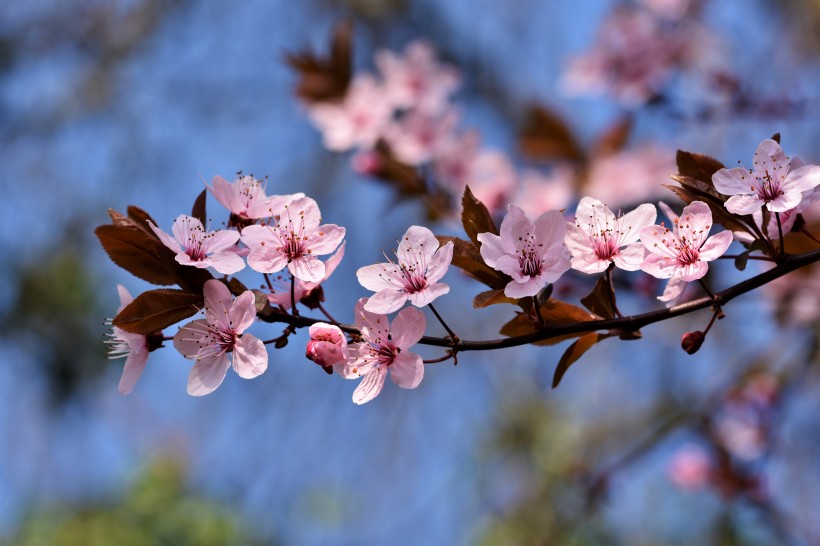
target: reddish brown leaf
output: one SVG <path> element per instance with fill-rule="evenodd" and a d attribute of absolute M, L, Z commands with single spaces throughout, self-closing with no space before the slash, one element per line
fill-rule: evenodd
<path fill-rule="evenodd" d="M 503 289 L 498 289 L 496 290 L 491 290 L 482 292 L 475 296 L 473 303 L 473 308 L 483 308 L 491 305 L 504 303 L 517 304 L 518 300 L 506 296 Z"/>
<path fill-rule="evenodd" d="M 207 226 L 206 198 L 207 194 L 207 189 L 203 189 L 196 199 L 193 205 L 192 209 L 191 216 L 198 219 L 202 224 L 203 226 Z"/>
<path fill-rule="evenodd" d="M 115 224 L 99 226 L 95 232 L 102 246 L 112 261 L 116 264 L 139 278 L 158 285 L 171 285 L 177 283 L 176 279 L 169 271 L 165 264 L 167 259 L 166 251 L 170 252 L 157 239 L 150 236 L 141 229 L 134 227 L 124 227 L 123 223 L 115 219 Z"/>
<path fill-rule="evenodd" d="M 480 244 L 477 238 L 478 234 L 487 232 L 498 235 L 499 231 L 489 211 L 485 205 L 473 195 L 469 187 L 466 186 L 461 200 L 462 206 L 462 212 L 461 217 L 463 226 L 467 235 L 476 246 L 480 248 Z"/>
<path fill-rule="evenodd" d="M 632 116 L 626 115 L 619 120 L 605 131 L 598 139 L 593 146 L 593 155 L 600 157 L 614 154 L 621 151 L 625 146 L 630 136 L 634 120 Z"/>
<path fill-rule="evenodd" d="M 197 294 L 174 289 L 158 289 L 142 293 L 130 304 L 123 309 L 113 321 L 114 325 L 126 331 L 146 335 L 159 331 L 195 314 L 203 304 L 203 296 L 201 292 Z"/>
<path fill-rule="evenodd" d="M 475 279 L 493 289 L 503 289 L 512 278 L 502 273 L 487 266 L 482 259 L 478 248 L 470 241 L 454 237 L 444 236 L 436 236 L 442 246 L 451 240 L 454 244 L 454 249 L 452 265 L 461 269 L 466 273 Z"/>
<path fill-rule="evenodd" d="M 593 333 L 589 333 L 582 336 L 577 340 L 571 344 L 563 354 L 555 370 L 552 384 L 552 388 L 556 388 L 566 372 L 572 364 L 578 360 L 582 355 L 598 342 L 610 336 L 607 334 Z"/>
<path fill-rule="evenodd" d="M 678 150 L 676 157 L 678 169 L 680 175 L 689 176 L 712 185 L 712 175 L 720 169 L 725 167 L 720 161 L 710 156 Z"/>
<path fill-rule="evenodd" d="M 560 116 L 539 105 L 534 105 L 527 111 L 525 123 L 519 138 L 519 145 L 522 152 L 529 157 L 537 159 L 566 159 L 581 162 L 585 161 L 585 154 L 575 138 L 571 129 Z"/>
<path fill-rule="evenodd" d="M 553 299 L 549 299 L 541 308 L 541 313 L 548 327 L 597 320 L 602 318 L 590 313 L 580 307 Z M 530 314 L 517 312 L 515 317 L 501 328 L 500 334 L 509 337 L 515 337 L 530 334 L 541 330 L 540 326 Z M 576 334 L 569 334 L 536 342 L 535 345 L 544 346 L 554 345 L 562 341 L 584 335 L 580 333 Z"/>
<path fill-rule="evenodd" d="M 150 227 L 148 222 L 152 223 L 156 226 L 158 226 L 157 222 L 145 211 L 138 207 L 132 205 L 127 208 L 127 212 L 128 216 L 131 220 L 135 221 L 137 225 L 146 231 L 146 232 L 153 237 L 157 237 Z"/>
<path fill-rule="evenodd" d="M 351 21 L 347 20 L 341 22 L 335 26 L 331 40 L 328 54 L 323 56 L 310 51 L 305 51 L 285 54 L 285 61 L 300 74 L 295 92 L 297 96 L 309 102 L 338 100 L 344 97 L 352 76 L 352 49 L 353 27 Z"/>
<path fill-rule="evenodd" d="M 598 278 L 592 291 L 586 296 L 580 300 L 583 305 L 592 312 L 604 318 L 615 318 L 615 313 L 612 304 L 612 298 L 615 297 L 610 295 L 610 291 L 609 284 L 605 278 Z"/>

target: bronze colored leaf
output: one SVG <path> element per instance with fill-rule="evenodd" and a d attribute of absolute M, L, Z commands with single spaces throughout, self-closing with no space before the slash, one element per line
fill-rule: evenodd
<path fill-rule="evenodd" d="M 149 221 L 156 226 L 158 226 L 157 222 L 146 212 L 140 208 L 132 205 L 127 208 L 127 213 L 129 218 L 136 222 L 136 224 L 147 232 L 151 237 L 156 237 L 156 235 L 150 227 L 148 223 Z"/>
<path fill-rule="evenodd" d="M 141 229 L 136 227 L 125 227 L 121 221 L 114 219 L 115 225 L 104 225 L 96 228 L 95 233 L 104 249 L 112 261 L 116 264 L 139 278 L 158 285 L 171 285 L 176 283 L 175 277 L 168 271 L 163 255 L 166 248 L 157 239 L 150 236 Z"/>
<path fill-rule="evenodd" d="M 473 195 L 469 187 L 466 186 L 461 200 L 462 206 L 462 212 L 461 217 L 463 226 L 467 235 L 474 244 L 479 248 L 480 244 L 477 238 L 478 234 L 487 232 L 498 235 L 499 231 L 489 211 L 485 205 Z"/>
<path fill-rule="evenodd" d="M 192 207 L 191 216 L 197 219 L 201 222 L 203 226 L 207 226 L 206 198 L 207 194 L 207 189 L 203 189 L 196 199 Z"/>
<path fill-rule="evenodd" d="M 475 296 L 473 303 L 473 308 L 483 308 L 491 305 L 504 303 L 517 304 L 518 300 L 506 296 L 503 289 L 497 289 L 482 292 Z"/>
<path fill-rule="evenodd" d="M 680 175 L 689 176 L 712 185 L 712 175 L 719 170 L 726 167 L 721 162 L 711 156 L 678 150 L 676 155 L 676 159 L 678 170 Z"/>
<path fill-rule="evenodd" d="M 566 159 L 579 162 L 585 161 L 586 155 L 578 143 L 571 129 L 560 116 L 539 105 L 534 105 L 529 108 L 524 125 L 519 137 L 519 146 L 523 154 L 535 159 Z"/>
<path fill-rule="evenodd" d="M 625 146 L 629 138 L 633 126 L 634 118 L 630 115 L 625 115 L 603 133 L 598 139 L 593 146 L 593 155 L 600 157 L 608 156 L 621 151 Z"/>
<path fill-rule="evenodd" d="M 598 278 L 592 291 L 586 296 L 580 300 L 583 305 L 592 312 L 604 318 L 610 319 L 615 317 L 615 312 L 612 305 L 612 299 L 614 299 L 614 294 L 611 294 L 609 284 L 605 278 Z"/>
<path fill-rule="evenodd" d="M 114 320 L 113 325 L 129 332 L 146 335 L 159 331 L 195 314 L 203 304 L 203 296 L 201 292 L 197 294 L 174 289 L 156 289 L 141 294 L 120 312 Z"/>
<path fill-rule="evenodd" d="M 580 307 L 550 298 L 541 308 L 541 314 L 546 323 L 547 327 L 598 320 L 602 318 L 587 311 Z M 503 326 L 499 333 L 508 337 L 512 337 L 530 334 L 541 330 L 540 326 L 530 314 L 517 312 L 515 317 Z M 581 333 L 560 336 L 536 342 L 535 345 L 544 346 L 553 345 L 565 340 L 581 336 Z"/>
<path fill-rule="evenodd" d="M 566 372 L 572 364 L 578 360 L 582 355 L 598 342 L 610 336 L 607 334 L 593 333 L 589 333 L 582 336 L 570 345 L 561 357 L 554 373 L 552 388 L 556 388 Z"/>
<path fill-rule="evenodd" d="M 295 92 L 298 97 L 309 102 L 318 102 L 338 100 L 344 97 L 352 76 L 352 50 L 353 24 L 348 20 L 344 20 L 335 26 L 327 55 L 320 55 L 308 50 L 299 52 L 285 54 L 285 62 L 298 72 L 300 77 L 297 83 Z"/>

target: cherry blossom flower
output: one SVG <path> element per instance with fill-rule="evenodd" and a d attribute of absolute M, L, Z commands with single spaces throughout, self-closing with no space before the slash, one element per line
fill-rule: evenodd
<path fill-rule="evenodd" d="M 141 376 L 145 368 L 150 350 L 148 336 L 128 332 L 112 325 L 112 332 L 107 335 L 109 339 L 105 342 L 109 346 L 108 359 L 126 358 L 125 364 L 118 388 L 121 394 L 126 395 L 130 393 Z M 133 297 L 123 285 L 117 286 L 121 306 L 117 310 L 117 315 L 124 308 L 133 301 Z M 161 333 L 158 334 L 160 339 L 157 346 L 161 345 Z"/>
<path fill-rule="evenodd" d="M 346 151 L 354 148 L 371 149 L 382 135 L 393 113 L 393 107 L 385 92 L 369 74 L 356 76 L 351 83 L 344 98 L 337 102 L 317 102 L 308 106 L 308 117 L 322 134 L 325 147 L 333 151 Z"/>
<path fill-rule="evenodd" d="M 665 194 L 667 190 L 662 186 L 668 179 L 669 174 L 676 171 L 675 154 L 673 150 L 654 145 L 644 145 L 636 148 L 593 158 L 591 162 L 583 190 L 585 194 L 597 199 L 611 207 L 615 208 L 647 201 Z"/>
<path fill-rule="evenodd" d="M 566 244 L 572 255 L 572 268 L 590 274 L 603 272 L 613 263 L 619 268 L 629 271 L 639 270 L 646 253 L 645 246 L 638 242 L 640 232 L 643 228 L 654 224 L 657 214 L 654 205 L 644 204 L 628 214 L 616 217 L 605 204 L 590 197 L 583 197 L 577 207 L 575 223 L 567 222 Z"/>
<path fill-rule="evenodd" d="M 456 135 L 442 143 L 433 161 L 432 166 L 436 182 L 454 195 L 460 194 L 470 181 L 473 170 L 472 166 L 479 154 L 480 138 L 476 131 L 469 131 Z"/>
<path fill-rule="evenodd" d="M 201 396 L 213 392 L 223 381 L 231 363 L 228 354 L 232 354 L 232 364 L 235 371 L 242 378 L 249 379 L 259 376 L 267 370 L 268 356 L 262 341 L 250 334 L 243 333 L 252 325 L 256 316 L 255 297 L 252 291 L 246 291 L 234 300 L 228 288 L 220 281 L 214 279 L 206 281 L 204 287 L 205 319 L 195 320 L 181 327 L 174 337 L 174 346 L 184 357 L 196 361 L 189 375 L 187 391 L 190 395 Z"/>
<path fill-rule="evenodd" d="M 402 237 L 396 251 L 397 262 L 378 263 L 360 268 L 357 272 L 357 277 L 361 285 L 376 292 L 365 304 L 368 312 L 387 314 L 397 311 L 409 300 L 414 306 L 421 307 L 429 304 L 438 297 L 449 292 L 449 285 L 437 281 L 443 277 L 452 261 L 453 243 L 449 242 L 440 247 L 437 239 L 428 228 L 420 226 L 411 226 Z"/>
<path fill-rule="evenodd" d="M 254 225 L 244 228 L 241 236 L 242 242 L 250 248 L 248 263 L 253 270 L 263 273 L 276 273 L 287 267 L 294 277 L 305 282 L 320 282 L 325 275 L 325 265 L 317 256 L 331 253 L 338 247 L 345 234 L 345 228 L 332 224 L 320 225 L 321 221 L 320 211 L 315 201 L 307 196 L 294 200 L 284 205 L 280 221 L 275 225 Z"/>
<path fill-rule="evenodd" d="M 765 205 L 771 212 L 785 212 L 798 206 L 802 199 L 803 193 L 820 185 L 820 166 L 808 165 L 792 169 L 788 158 L 775 140 L 767 139 L 758 146 L 754 156 L 752 170 L 739 167 L 731 169 L 720 169 L 711 177 L 715 187 L 721 193 L 732 196 L 725 203 L 726 209 L 730 212 L 743 215 L 755 212 Z"/>
<path fill-rule="evenodd" d="M 505 204 L 509 202 L 509 198 L 517 186 L 517 173 L 506 155 L 495 150 L 485 149 L 479 152 L 468 167 L 466 183 L 470 188 L 475 197 L 484 203 L 492 214 L 502 210 Z M 463 192 L 463 187 L 456 193 L 460 196 Z"/>
<path fill-rule="evenodd" d="M 306 357 L 317 364 L 324 368 L 329 368 L 332 374 L 333 369 L 342 366 L 346 366 L 348 358 L 348 346 L 347 339 L 341 329 L 337 326 L 319 322 L 310 326 L 309 330 L 310 340 L 307 344 L 306 349 Z"/>
<path fill-rule="evenodd" d="M 515 195 L 511 200 L 515 203 L 530 217 L 536 217 L 547 211 L 564 209 L 573 201 L 575 193 L 575 171 L 570 167 L 563 165 L 557 165 L 548 173 L 544 173 L 530 169 L 523 171 L 520 176 Z"/>
<path fill-rule="evenodd" d="M 712 464 L 708 455 L 701 447 L 695 444 L 686 444 L 675 452 L 668 465 L 667 470 L 669 478 L 674 484 L 683 489 L 688 490 L 695 490 L 699 489 L 708 482 L 711 471 Z"/>
<path fill-rule="evenodd" d="M 220 176 L 214 176 L 211 185 L 206 185 L 211 194 L 227 209 L 241 221 L 246 222 L 276 216 L 285 203 L 296 198 L 304 197 L 303 193 L 279 196 L 267 196 L 263 185 L 252 176 L 244 175 L 239 175 L 233 183 L 229 182 Z"/>
<path fill-rule="evenodd" d="M 341 375 L 349 379 L 364 376 L 353 394 L 353 403 L 363 404 L 373 399 L 382 391 L 386 377 L 389 370 L 393 380 L 399 387 L 409 389 L 416 388 L 423 379 L 424 365 L 420 356 L 408 350 L 423 337 L 426 326 L 425 316 L 420 310 L 411 307 L 401 310 L 391 324 L 386 315 L 373 313 L 366 310 L 367 298 L 362 298 L 357 303 L 355 309 L 355 323 L 362 333 L 362 341 L 348 345 L 349 359 Z"/>
<path fill-rule="evenodd" d="M 642 270 L 657 278 L 678 278 L 682 281 L 689 282 L 702 278 L 708 270 L 707 262 L 714 260 L 725 253 L 732 241 L 732 233 L 726 229 L 706 239 L 712 225 L 712 215 L 707 203 L 695 201 L 685 207 L 680 217 L 675 222 L 674 232 L 663 226 L 654 225 L 643 228 L 640 233 L 641 241 L 650 252 L 640 266 Z"/>
<path fill-rule="evenodd" d="M 385 93 L 396 107 L 404 109 L 414 108 L 427 113 L 439 113 L 446 108 L 449 97 L 454 93 L 460 84 L 460 76 L 458 71 L 452 67 L 437 62 L 433 47 L 425 41 L 417 40 L 406 45 L 402 57 L 388 50 L 378 51 L 375 56 L 375 62 L 381 72 L 384 79 Z"/>
<path fill-rule="evenodd" d="M 312 298 L 315 292 L 332 274 L 341 262 L 344 255 L 346 242 L 342 242 L 338 249 L 329 259 L 324 262 L 325 266 L 325 273 L 323 278 L 316 282 L 305 282 L 295 278 L 293 301 L 299 302 L 305 298 Z M 276 305 L 281 305 L 285 310 L 289 310 L 291 306 L 290 279 L 280 277 L 272 282 L 274 289 L 267 297 L 271 304 Z M 324 301 L 323 295 L 319 301 Z"/>
<path fill-rule="evenodd" d="M 440 115 L 431 115 L 419 110 L 412 110 L 398 121 L 391 124 L 386 128 L 384 136 L 396 158 L 406 164 L 416 166 L 430 161 L 453 135 L 453 131 L 458 121 L 458 113 L 454 110 L 449 110 Z"/>
<path fill-rule="evenodd" d="M 149 221 L 149 225 L 162 243 L 176 253 L 176 261 L 181 264 L 202 268 L 212 267 L 220 273 L 228 275 L 238 272 L 246 266 L 243 259 L 238 255 L 234 246 L 240 238 L 239 232 L 231 230 L 218 230 L 211 232 L 207 232 L 200 221 L 193 217 L 184 214 L 177 217 L 172 226 L 173 238 Z"/>
<path fill-rule="evenodd" d="M 500 229 L 500 236 L 490 233 L 482 233 L 477 236 L 481 244 L 480 253 L 487 265 L 512 277 L 504 292 L 509 298 L 520 298 L 537 294 L 546 284 L 554 282 L 570 268 L 570 254 L 564 242 L 566 230 L 564 215 L 557 211 L 549 211 L 538 217 L 533 223 L 520 208 L 509 204 L 508 213 L 503 220 Z"/>

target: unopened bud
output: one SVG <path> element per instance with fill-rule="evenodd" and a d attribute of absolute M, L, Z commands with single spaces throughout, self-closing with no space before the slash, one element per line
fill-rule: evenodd
<path fill-rule="evenodd" d="M 324 323 L 316 323 L 309 328 L 311 338 L 306 347 L 306 357 L 324 368 L 330 367 L 347 360 L 347 341 L 343 333 L 337 326 Z"/>
<path fill-rule="evenodd" d="M 681 346 L 686 353 L 693 354 L 699 350 L 705 339 L 705 333 L 701 331 L 692 331 L 683 335 L 681 339 Z"/>

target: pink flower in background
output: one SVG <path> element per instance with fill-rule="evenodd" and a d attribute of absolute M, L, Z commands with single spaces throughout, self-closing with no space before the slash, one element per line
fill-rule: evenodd
<path fill-rule="evenodd" d="M 218 230 L 207 233 L 200 220 L 184 214 L 177 217 L 172 226 L 173 238 L 149 221 L 149 225 L 162 243 L 176 253 L 176 261 L 181 264 L 202 268 L 212 267 L 221 274 L 230 275 L 239 271 L 245 267 L 245 262 L 236 252 L 234 246 L 240 238 L 239 232 L 231 230 Z"/>
<path fill-rule="evenodd" d="M 657 278 L 679 278 L 683 281 L 689 282 L 702 278 L 708 270 L 707 262 L 716 259 L 725 253 L 732 241 L 732 233 L 727 229 L 707 238 L 712 225 L 712 214 L 707 204 L 696 200 L 686 207 L 675 223 L 674 232 L 662 226 L 649 226 L 642 229 L 640 233 L 641 241 L 650 252 L 641 265 L 641 269 Z"/>
<path fill-rule="evenodd" d="M 727 210 L 735 214 L 750 214 L 760 209 L 764 204 L 771 212 L 785 212 L 798 206 L 802 199 L 803 193 L 813 189 L 820 184 L 820 166 L 806 165 L 792 170 L 789 160 L 776 140 L 766 139 L 758 146 L 754 156 L 752 170 L 739 167 L 731 169 L 721 169 L 713 175 L 712 180 L 717 190 L 726 195 L 732 195 L 725 204 Z"/>
<path fill-rule="evenodd" d="M 321 215 L 317 203 L 312 198 L 305 197 L 294 200 L 284 205 L 279 223 L 273 226 L 251 225 L 242 230 L 241 241 L 250 248 L 248 263 L 253 270 L 263 273 L 276 273 L 287 267 L 294 277 L 305 282 L 320 282 L 325 275 L 325 265 L 317 256 L 331 253 L 338 247 L 345 235 L 345 228 L 331 224 L 321 225 Z"/>
<path fill-rule="evenodd" d="M 440 247 L 437 239 L 427 227 L 411 226 L 400 240 L 396 251 L 397 263 L 391 261 L 363 267 L 357 271 L 357 277 L 361 285 L 376 292 L 365 304 L 368 312 L 386 314 L 397 311 L 409 300 L 414 306 L 421 307 L 427 305 L 440 296 L 449 292 L 449 286 L 437 281 L 443 277 L 452 261 L 453 243 L 449 242 Z"/>
<path fill-rule="evenodd" d="M 325 266 L 325 273 L 323 278 L 315 282 L 305 282 L 295 278 L 294 295 L 294 299 L 297 303 L 303 298 L 310 297 L 332 274 L 341 262 L 344 256 L 346 242 L 342 242 L 338 249 L 329 259 L 324 262 Z M 281 305 L 284 309 L 289 310 L 291 306 L 290 279 L 279 278 L 274 284 L 274 290 L 268 294 L 268 299 L 272 305 Z M 323 298 L 319 301 L 324 301 Z"/>
<path fill-rule="evenodd" d="M 667 472 L 670 480 L 679 487 L 686 490 L 697 490 L 701 488 L 708 482 L 711 471 L 712 463 L 707 453 L 699 446 L 695 444 L 686 444 L 676 451 L 671 458 L 667 467 Z"/>
<path fill-rule="evenodd" d="M 348 346 L 349 358 L 342 375 L 347 378 L 364 377 L 354 392 L 353 401 L 357 404 L 363 404 L 373 399 L 382 391 L 388 370 L 394 382 L 400 387 L 408 389 L 416 388 L 423 379 L 424 365 L 420 356 L 408 350 L 423 337 L 426 326 L 425 316 L 420 310 L 411 307 L 401 310 L 391 324 L 385 315 L 369 312 L 365 308 L 368 299 L 362 298 L 357 303 L 355 309 L 355 323 L 362 333 L 362 341 Z"/>
<path fill-rule="evenodd" d="M 657 213 L 654 206 L 650 204 L 644 204 L 628 214 L 616 217 L 607 206 L 595 199 L 584 196 L 577 207 L 575 223 L 567 222 L 566 244 L 572 255 L 572 268 L 590 274 L 603 272 L 613 263 L 619 268 L 629 271 L 639 270 L 647 252 L 644 245 L 638 242 L 642 228 L 655 224 Z"/>
<path fill-rule="evenodd" d="M 317 102 L 308 106 L 308 115 L 313 124 L 322 134 L 325 147 L 333 151 L 346 151 L 354 148 L 371 149 L 382 135 L 393 114 L 393 107 L 384 90 L 371 76 L 367 74 L 356 76 L 350 85 L 344 98 L 338 102 Z"/>
<path fill-rule="evenodd" d="M 652 145 L 645 145 L 632 150 L 628 150 L 592 159 L 586 182 L 583 188 L 584 193 L 614 208 L 620 207 L 650 200 L 669 193 L 662 185 L 669 182 L 669 175 L 677 170 L 674 151 Z"/>
<path fill-rule="evenodd" d="M 570 205 L 575 195 L 575 171 L 570 167 L 563 165 L 559 165 L 552 168 L 549 173 L 543 173 L 530 169 L 525 170 L 520 176 L 516 192 L 511 201 L 517 205 L 530 217 L 536 217 L 545 212 L 553 210 L 561 210 Z"/>
<path fill-rule="evenodd" d="M 375 56 L 375 62 L 384 79 L 385 92 L 392 104 L 401 109 L 417 109 L 430 114 L 441 113 L 447 106 L 449 98 L 460 86 L 460 75 L 456 69 L 438 62 L 433 48 L 428 42 L 417 40 L 406 45 L 402 57 L 388 50 L 378 51 Z"/>
<path fill-rule="evenodd" d="M 109 347 L 108 359 L 126 358 L 125 364 L 118 388 L 121 394 L 126 395 L 130 393 L 141 376 L 145 368 L 150 350 L 147 336 L 128 332 L 112 325 L 112 332 L 107 335 L 106 343 Z M 118 284 L 117 288 L 121 304 L 117 310 L 117 315 L 124 308 L 133 301 L 133 297 L 124 286 Z"/>
<path fill-rule="evenodd" d="M 306 347 L 306 357 L 324 368 L 334 368 L 346 365 L 348 358 L 348 346 L 347 339 L 341 329 L 337 326 L 319 322 L 310 326 L 309 331 L 310 340 Z"/>
<path fill-rule="evenodd" d="M 470 188 L 475 197 L 484 203 L 493 214 L 502 210 L 507 203 L 517 184 L 517 173 L 506 155 L 495 150 L 483 149 L 476 156 L 473 161 L 469 164 L 466 183 Z M 460 195 L 464 192 L 462 187 L 456 195 Z"/>
<path fill-rule="evenodd" d="M 269 218 L 277 215 L 286 202 L 299 197 L 304 197 L 303 193 L 279 196 L 267 196 L 263 185 L 253 176 L 241 175 L 232 183 L 219 176 L 214 176 L 211 185 L 206 185 L 211 194 L 227 209 L 243 221 Z"/>
<path fill-rule="evenodd" d="M 447 190 L 452 194 L 459 195 L 468 184 L 473 171 L 473 165 L 479 153 L 480 137 L 476 131 L 468 131 L 454 136 L 443 143 L 433 161 L 432 167 L 436 183 Z"/>
<path fill-rule="evenodd" d="M 500 236 L 490 233 L 482 233 L 477 236 L 481 244 L 480 253 L 487 265 L 512 277 L 504 292 L 509 298 L 519 298 L 536 295 L 547 283 L 553 283 L 570 268 L 570 254 L 564 242 L 566 229 L 564 216 L 558 211 L 547 212 L 538 217 L 533 223 L 520 208 L 509 204 L 508 213 L 503 220 L 500 229 Z"/>
<path fill-rule="evenodd" d="M 396 158 L 406 164 L 416 166 L 430 161 L 439 151 L 448 139 L 452 138 L 454 130 L 458 121 L 458 113 L 454 110 L 449 110 L 440 115 L 431 115 L 419 110 L 412 110 L 398 121 L 392 123 L 386 128 L 384 136 Z"/>
<path fill-rule="evenodd" d="M 255 296 L 249 289 L 234 300 L 229 290 L 221 281 L 211 279 L 204 284 L 205 319 L 194 320 L 181 328 L 174 337 L 174 347 L 185 357 L 195 361 L 188 380 L 188 394 L 195 396 L 205 395 L 214 391 L 222 382 L 231 363 L 227 354 L 232 353 L 233 368 L 240 377 L 250 379 L 261 375 L 267 368 L 268 356 L 262 341 L 252 335 L 243 333 L 252 325 L 256 316 Z"/>

